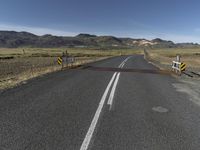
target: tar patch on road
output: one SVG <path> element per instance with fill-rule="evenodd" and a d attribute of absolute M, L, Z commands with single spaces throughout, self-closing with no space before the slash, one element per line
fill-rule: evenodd
<path fill-rule="evenodd" d="M 102 67 L 86 66 L 85 66 L 81 69 L 84 69 L 96 71 L 104 71 L 119 72 L 130 72 L 141 73 L 154 74 L 169 75 L 174 74 L 170 71 L 164 70 L 159 70 L 143 69 L 134 69 L 122 68 L 118 68 Z"/>

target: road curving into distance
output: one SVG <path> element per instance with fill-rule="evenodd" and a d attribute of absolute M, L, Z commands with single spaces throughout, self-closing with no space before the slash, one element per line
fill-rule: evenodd
<path fill-rule="evenodd" d="M 11 150 L 45 150 L 124 150 L 197 150 L 200 146 L 200 107 L 191 101 L 189 96 L 183 93 L 178 92 L 173 86 L 174 83 L 178 83 L 178 81 L 168 73 L 162 73 L 155 67 L 144 59 L 142 55 L 135 55 L 131 56 L 120 56 L 89 64 L 89 66 L 85 67 L 57 72 L 46 75 L 30 80 L 25 84 L 19 86 L 5 91 L 0 94 L 0 149 Z"/>

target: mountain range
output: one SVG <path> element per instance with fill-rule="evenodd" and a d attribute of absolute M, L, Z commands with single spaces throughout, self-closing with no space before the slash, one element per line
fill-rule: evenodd
<path fill-rule="evenodd" d="M 142 48 L 146 47 L 151 48 L 165 48 L 186 47 L 200 47 L 200 45 L 199 44 L 189 43 L 175 43 L 171 41 L 163 40 L 158 38 L 151 40 L 143 39 L 123 38 L 119 38 L 112 36 L 99 36 L 88 34 L 80 34 L 76 36 L 73 37 L 55 36 L 48 34 L 42 36 L 38 36 L 28 32 L 3 31 L 0 31 L 0 47 L 8 48 L 27 47 L 117 47 L 138 48 Z"/>

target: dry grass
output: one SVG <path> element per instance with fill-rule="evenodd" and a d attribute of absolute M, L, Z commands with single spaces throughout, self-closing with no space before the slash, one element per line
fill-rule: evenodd
<path fill-rule="evenodd" d="M 29 79 L 46 74 L 47 73 L 55 72 L 56 71 L 61 70 L 61 66 L 56 64 L 56 58 L 41 58 L 33 58 L 29 57 L 31 58 L 20 58 L 12 60 L 11 59 L 12 63 L 8 62 L 7 63 L 6 67 L 5 68 L 5 64 L 0 63 L 0 89 L 3 89 L 12 87 Z M 105 58 L 107 57 L 98 57 L 100 58 L 95 57 L 91 58 L 92 57 L 85 58 L 87 57 L 81 57 L 77 58 L 75 63 L 73 63 L 73 67 L 79 66 L 79 65 L 87 63 L 94 61 L 100 60 Z M 7 60 L 5 61 L 9 61 L 11 60 Z M 67 67 L 66 64 L 65 67 Z M 71 66 L 70 64 L 69 68 Z"/>
<path fill-rule="evenodd" d="M 63 48 L 18 48 L 14 49 L 4 48 L 0 48 L 0 89 L 3 89 L 14 86 L 19 83 L 26 80 L 37 76 L 55 71 L 62 69 L 60 68 L 62 67 L 57 64 L 57 58 L 58 56 L 62 56 L 62 53 L 68 51 L 69 55 L 71 56 L 75 56 L 76 60 L 76 62 L 72 65 L 76 66 L 79 65 L 93 61 L 99 60 L 107 57 L 121 55 L 126 55 L 137 54 L 143 52 L 140 50 L 133 50 L 129 49 L 123 50 L 95 50 L 89 49 L 91 50 L 83 49 L 77 49 L 73 48 L 69 49 Z"/>
<path fill-rule="evenodd" d="M 3 57 L 54 57 L 61 56 L 63 52 L 66 52 L 66 49 L 70 55 L 78 57 L 99 57 L 110 56 L 125 55 L 129 55 L 142 52 L 142 50 L 123 49 L 117 50 L 100 50 L 80 48 L 79 49 L 77 48 L 12 48 L 14 49 L 8 48 L 0 48 L 0 58 Z"/>
<path fill-rule="evenodd" d="M 160 63 L 162 65 L 171 65 L 172 61 L 176 59 L 176 55 L 178 54 L 181 55 L 181 61 L 187 64 L 188 67 L 191 68 L 195 69 L 200 70 L 200 49 L 198 48 L 195 48 L 191 49 L 168 49 L 150 50 L 148 51 L 150 58 L 156 62 Z"/>

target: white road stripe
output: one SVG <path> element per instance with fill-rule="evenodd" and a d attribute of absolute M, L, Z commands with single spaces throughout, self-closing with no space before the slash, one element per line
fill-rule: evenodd
<path fill-rule="evenodd" d="M 123 68 L 125 64 L 124 62 L 121 66 L 121 68 Z"/>
<path fill-rule="evenodd" d="M 109 110 L 113 109 L 112 108 L 112 105 L 115 93 L 118 82 L 119 81 L 120 73 L 118 73 L 113 85 L 112 89 L 111 90 L 107 104 L 110 105 Z M 125 64 L 128 60 L 129 59 L 132 57 L 130 56 L 128 57 L 121 63 L 119 67 L 122 68 L 123 68 Z"/>
<path fill-rule="evenodd" d="M 91 140 L 93 134 L 99 118 L 101 112 L 106 99 L 107 95 L 112 84 L 116 75 L 116 73 L 114 73 L 104 93 L 102 97 L 96 112 L 93 119 L 91 124 L 86 135 L 84 140 L 81 146 L 80 150 L 87 150 Z"/>
<path fill-rule="evenodd" d="M 105 90 L 98 107 L 92 121 L 87 133 L 81 146 L 80 150 L 87 150 L 88 148 L 92 137 L 97 124 L 103 107 L 107 96 L 113 82 L 114 80 L 114 82 L 111 92 L 113 96 L 112 97 L 112 101 L 108 103 L 111 103 L 110 106 L 112 106 L 112 104 L 113 99 L 117 84 L 119 79 L 120 73 L 115 72 L 112 77 L 109 83 L 106 88 L 106 90 Z M 120 68 L 124 68 L 122 67 L 126 64 L 124 63 L 131 57 L 126 58 L 118 67 Z M 110 96 L 111 98 L 111 93 Z"/>
<path fill-rule="evenodd" d="M 117 67 L 120 68 L 121 68 L 121 67 L 123 63 L 123 62 Z"/>
<path fill-rule="evenodd" d="M 119 68 L 123 68 L 123 67 L 125 64 L 132 56 L 130 56 L 126 58 L 119 66 Z"/>
<path fill-rule="evenodd" d="M 109 97 L 108 102 L 107 104 L 110 105 L 110 110 L 111 110 L 114 96 L 115 95 L 115 91 L 119 80 L 120 74 L 121 73 L 118 73 L 114 83 Z"/>

